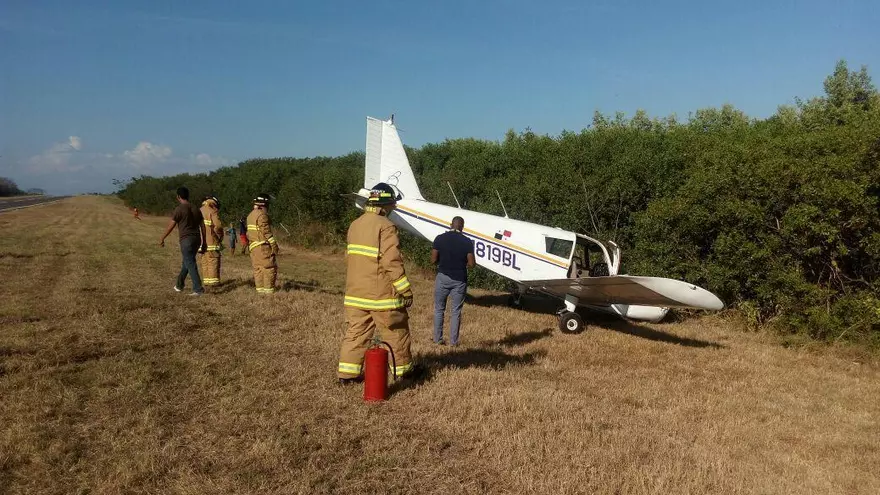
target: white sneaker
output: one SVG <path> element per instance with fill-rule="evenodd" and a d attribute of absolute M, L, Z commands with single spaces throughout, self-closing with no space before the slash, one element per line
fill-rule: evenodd
<path fill-rule="evenodd" d="M 174 291 L 178 292 L 178 293 L 182 292 L 182 289 L 177 287 L 176 285 L 174 286 L 173 287 Z"/>
<path fill-rule="evenodd" d="M 198 292 L 193 292 L 188 295 L 190 296 L 200 296 L 204 293 Z"/>

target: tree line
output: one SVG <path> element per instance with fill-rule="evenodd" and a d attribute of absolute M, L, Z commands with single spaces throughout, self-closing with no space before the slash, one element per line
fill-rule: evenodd
<path fill-rule="evenodd" d="M 406 150 L 424 196 L 432 202 L 455 205 L 446 182 L 452 183 L 462 207 L 494 214 L 503 213 L 494 191 L 499 191 L 512 218 L 554 226 L 617 242 L 624 249 L 623 273 L 673 277 L 702 285 L 742 312 L 754 325 L 766 325 L 826 340 L 848 339 L 880 343 L 880 98 L 865 67 L 853 72 L 842 60 L 824 82 L 825 95 L 783 106 L 767 119 L 752 119 L 731 105 L 699 110 L 681 122 L 674 116 L 653 119 L 641 110 L 631 117 L 595 113 L 588 129 L 551 136 L 509 131 L 503 140 L 452 139 Z M 272 208 L 274 223 L 283 225 L 301 245 L 342 245 L 348 223 L 359 214 L 341 194 L 357 191 L 362 185 L 364 154 L 355 153 L 339 157 L 253 159 L 206 174 L 135 178 L 123 185 L 118 193 L 128 204 L 159 215 L 174 208 L 174 189 L 187 184 L 195 197 L 212 193 L 220 196 L 225 220 L 245 216 L 255 193 L 268 192 L 277 198 Z M 405 237 L 404 250 L 417 263 L 427 265 L 428 244 Z M 484 272 L 476 272 L 472 282 L 489 286 L 500 281 Z"/>
<path fill-rule="evenodd" d="M 24 194 L 13 180 L 5 177 L 0 177 L 0 197 L 16 196 Z"/>

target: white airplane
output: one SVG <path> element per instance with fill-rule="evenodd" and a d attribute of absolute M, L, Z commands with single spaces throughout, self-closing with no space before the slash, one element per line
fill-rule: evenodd
<path fill-rule="evenodd" d="M 354 200 L 357 207 L 362 209 L 371 188 L 377 183 L 384 182 L 392 186 L 399 196 L 396 208 L 388 218 L 399 227 L 432 242 L 436 236 L 447 231 L 454 216 L 461 216 L 465 222 L 464 234 L 473 240 L 477 264 L 516 283 L 518 289 L 512 299 L 515 305 L 526 291 L 535 291 L 561 299 L 565 306 L 559 313 L 559 329 L 566 333 L 578 333 L 584 330 L 584 322 L 575 309 L 579 306 L 635 320 L 659 322 L 671 307 L 719 310 L 724 307 L 722 301 L 709 291 L 685 282 L 665 278 L 619 275 L 621 255 L 619 247 L 611 241 L 606 244 L 588 236 L 551 227 L 429 202 L 421 194 L 393 120 L 385 121 L 368 117 L 364 187 L 356 194 L 345 195 Z"/>

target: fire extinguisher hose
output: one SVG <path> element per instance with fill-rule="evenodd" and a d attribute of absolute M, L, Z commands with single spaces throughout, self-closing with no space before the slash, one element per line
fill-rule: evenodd
<path fill-rule="evenodd" d="M 394 353 L 392 348 L 389 343 L 383 341 L 379 342 L 386 347 L 389 351 L 391 359 L 391 369 L 395 380 L 398 378 L 397 373 L 396 362 Z"/>

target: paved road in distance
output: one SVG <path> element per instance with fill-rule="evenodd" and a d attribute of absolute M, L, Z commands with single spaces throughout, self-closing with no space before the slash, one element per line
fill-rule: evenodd
<path fill-rule="evenodd" d="M 23 207 L 36 205 L 44 203 L 51 202 L 66 198 L 67 197 L 42 196 L 37 197 L 14 198 L 0 198 L 0 212 L 17 209 Z"/>

